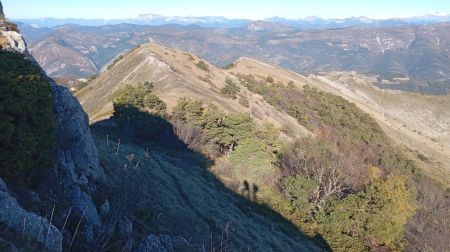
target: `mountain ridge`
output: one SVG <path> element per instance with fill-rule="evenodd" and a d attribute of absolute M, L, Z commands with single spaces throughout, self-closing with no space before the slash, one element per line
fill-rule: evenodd
<path fill-rule="evenodd" d="M 185 96 L 214 103 L 226 112 L 248 112 L 258 120 L 271 122 L 281 128 L 287 127 L 286 122 L 297 129 L 297 137 L 312 134 L 288 116 L 280 114 L 262 99 L 259 95 L 253 94 L 240 84 L 238 76 L 253 75 L 258 80 L 264 80 L 269 77 L 273 78 L 273 83 L 290 83 L 301 90 L 307 85 L 342 97 L 357 105 L 361 109 L 372 116 L 394 140 L 412 150 L 416 150 L 433 160 L 434 164 L 430 166 L 418 160 L 429 172 L 431 176 L 446 183 L 450 183 L 448 175 L 439 177 L 439 171 L 450 175 L 450 167 L 446 165 L 450 160 L 450 151 L 448 130 L 450 126 L 450 116 L 444 107 L 450 107 L 450 96 L 435 96 L 420 95 L 402 91 L 384 90 L 375 86 L 376 78 L 372 76 L 359 74 L 355 72 L 333 72 L 326 74 L 306 76 L 244 56 L 240 58 L 226 70 L 219 69 L 208 63 L 208 71 L 198 69 L 195 64 L 201 61 L 206 61 L 190 53 L 176 50 L 154 44 L 145 44 L 127 54 L 113 66 L 90 83 L 76 94 L 83 106 L 90 115 L 92 120 L 96 121 L 112 113 L 112 103 L 110 99 L 114 91 L 128 84 L 134 85 L 148 81 L 155 83 L 154 92 L 166 103 L 170 112 L 175 105 L 177 100 Z M 224 97 L 219 90 L 225 86 L 226 79 L 232 79 L 239 87 L 242 95 L 250 101 L 249 108 L 244 107 L 235 100 Z M 156 67 L 149 67 L 145 61 L 153 61 Z M 144 74 L 143 69 L 152 69 Z M 132 72 L 127 68 L 132 65 Z M 154 55 L 149 58 L 143 55 Z M 98 110 L 99 104 L 103 109 Z M 149 74 L 151 71 L 158 74 Z M 101 87 L 105 91 L 99 91 Z"/>
<path fill-rule="evenodd" d="M 238 83 L 235 77 L 207 63 L 208 70 L 199 69 L 196 65 L 203 60 L 187 52 L 178 51 L 154 44 L 145 44 L 131 51 L 109 69 L 91 82 L 88 86 L 75 93 L 86 111 L 90 114 L 91 121 L 97 121 L 112 114 L 112 102 L 111 98 L 114 92 L 127 85 L 136 85 L 147 81 L 154 82 L 154 91 L 167 105 L 170 113 L 180 98 L 185 97 L 204 100 L 206 102 L 210 102 L 227 112 L 247 112 L 256 115 L 257 121 L 264 122 L 271 122 L 280 127 L 289 124 L 293 127 L 295 134 L 299 136 L 311 134 L 308 130 L 298 124 L 294 118 L 278 111 L 268 104 L 260 97 L 253 94 L 241 86 L 240 99 L 247 99 L 249 105 L 243 105 L 236 99 L 229 99 L 221 93 L 221 89 L 225 87 L 227 79 Z"/>

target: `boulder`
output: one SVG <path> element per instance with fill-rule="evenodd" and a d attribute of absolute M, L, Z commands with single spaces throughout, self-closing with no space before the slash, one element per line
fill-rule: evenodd
<path fill-rule="evenodd" d="M 15 31 L 1 31 L 0 29 L 0 36 L 4 38 L 7 42 L 7 43 L 2 45 L 2 49 L 12 51 L 18 52 L 22 54 L 27 54 L 27 47 L 25 42 L 21 34 Z"/>
<path fill-rule="evenodd" d="M 43 247 L 45 251 L 62 251 L 62 233 L 46 219 L 39 216 L 37 214 L 28 212 L 19 206 L 16 200 L 7 193 L 5 192 L 0 192 L 0 223 L 19 236 L 30 238 L 38 243 Z"/>

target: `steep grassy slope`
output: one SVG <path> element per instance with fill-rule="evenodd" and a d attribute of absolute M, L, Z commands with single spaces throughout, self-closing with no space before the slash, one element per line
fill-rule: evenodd
<path fill-rule="evenodd" d="M 313 133 L 338 149 L 327 154 L 319 151 L 314 159 L 325 162 L 339 162 L 349 170 L 352 181 L 347 182 L 351 189 L 335 194 L 337 205 L 365 198 L 364 193 L 370 187 L 369 170 L 375 166 L 381 168 L 384 174 L 407 176 L 410 180 L 409 185 L 420 188 L 420 197 L 444 191 L 433 181 L 423 189 L 418 186 L 425 181 L 427 175 L 447 186 L 450 176 L 446 175 L 445 164 L 432 147 L 428 149 L 434 156 L 413 146 L 421 146 L 417 138 L 407 138 L 394 134 L 395 125 L 384 122 L 395 116 L 413 133 L 437 144 L 441 141 L 443 149 L 447 131 L 446 110 L 447 98 L 443 96 L 434 101 L 432 97 L 389 91 L 385 91 L 372 87 L 370 76 L 359 76 L 347 73 L 336 73 L 325 76 L 304 76 L 247 58 L 242 58 L 226 70 L 218 69 L 191 54 L 153 45 L 144 45 L 132 51 L 116 62 L 105 72 L 77 93 L 85 109 L 90 113 L 92 122 L 96 122 L 111 115 L 113 109 L 112 101 L 117 99 L 117 92 L 129 84 L 141 90 L 139 83 L 154 82 L 152 93 L 158 96 L 167 104 L 168 112 L 172 113 L 179 98 L 188 97 L 194 100 L 202 100 L 204 105 L 181 107 L 193 114 L 179 124 L 175 119 L 177 129 L 198 131 L 197 137 L 205 140 L 210 132 L 201 121 L 188 119 L 205 115 L 201 108 L 206 108 L 210 102 L 226 113 L 249 112 L 251 116 L 260 126 L 267 121 L 272 122 L 283 132 L 292 139 Z M 281 171 L 277 161 L 264 154 L 264 144 L 251 137 L 243 141 L 224 146 L 222 140 L 211 142 L 200 140 L 201 144 L 219 143 L 219 157 L 211 170 L 230 188 L 237 192 L 242 192 L 242 184 L 248 191 L 251 185 L 257 189 L 259 202 L 266 202 L 303 230 L 311 234 L 323 234 L 333 247 L 340 248 L 368 248 L 366 236 L 355 236 L 339 233 L 329 226 L 334 221 L 317 218 L 315 210 L 311 210 L 313 216 L 303 215 L 288 204 L 284 178 L 291 176 Z M 430 211 L 436 207 L 437 202 L 422 203 L 418 214 L 408 230 L 413 242 L 420 245 L 425 236 L 413 234 L 421 224 L 434 222 Z M 395 240 L 400 243 L 386 241 L 388 245 L 375 242 L 374 247 L 383 246 L 391 248 L 402 248 L 403 225 L 407 219 L 402 219 L 396 230 Z M 218 123 L 220 131 L 227 127 L 226 117 L 220 116 L 213 124 Z M 418 113 L 421 119 L 428 119 L 428 124 L 410 118 L 419 108 L 427 111 Z M 383 178 L 380 183 L 403 183 L 403 178 L 387 179 Z M 432 129 L 427 136 L 413 127 L 427 127 Z M 313 149 L 320 147 L 313 142 L 305 153 L 315 155 Z M 412 216 L 415 209 L 413 202 L 404 209 L 409 209 L 407 216 Z M 326 216 L 336 213 L 324 199 L 327 211 Z M 130 98 L 139 100 L 142 94 L 129 94 Z M 397 147 L 385 133 L 400 142 Z M 341 237 L 347 241 L 344 247 L 339 244 Z M 152 108 L 139 105 L 144 112 Z M 443 228 L 436 223 L 429 228 Z M 418 105 L 406 106 L 411 100 Z M 421 220 L 419 216 L 426 216 L 426 221 Z M 348 222 L 344 219 L 338 225 Z M 363 226 L 359 233 L 365 233 Z M 301 149 L 306 145 L 300 142 Z M 282 149 L 281 156 L 287 151 Z M 445 213 L 439 215 L 444 219 Z M 143 86 L 153 86 L 148 83 Z M 346 160 L 338 159 L 344 156 Z M 369 213 L 368 218 L 374 217 Z"/>
<path fill-rule="evenodd" d="M 325 251 L 319 243 L 304 235 L 293 225 L 265 206 L 254 203 L 224 187 L 218 179 L 206 170 L 210 163 L 201 156 L 181 146 L 175 145 L 168 147 L 148 142 L 139 145 L 128 143 L 118 143 L 118 139 L 104 121 L 93 126 L 94 137 L 101 157 L 101 163 L 107 174 L 111 183 L 115 185 L 115 197 L 111 202 L 114 209 L 120 203 L 120 199 L 126 198 L 128 208 L 133 208 L 134 237 L 139 237 L 147 234 L 148 232 L 183 236 L 199 249 L 203 248 L 209 251 L 218 251 L 227 247 L 224 251 Z"/>
<path fill-rule="evenodd" d="M 112 112 L 113 93 L 129 84 L 134 85 L 148 81 L 154 82 L 154 93 L 167 103 L 169 113 L 175 105 L 179 98 L 186 97 L 202 100 L 206 103 L 212 103 L 227 112 L 250 112 L 259 123 L 268 122 L 274 123 L 278 128 L 290 127 L 295 135 L 300 136 L 310 134 L 307 130 L 298 124 L 295 119 L 269 105 L 261 96 L 255 94 L 238 84 L 240 90 L 236 99 L 225 96 L 220 90 L 226 86 L 227 80 L 238 83 L 236 77 L 203 61 L 192 54 L 167 48 L 152 44 L 146 44 L 133 50 L 76 94 L 84 108 L 90 116 L 92 122 L 109 116 Z"/>

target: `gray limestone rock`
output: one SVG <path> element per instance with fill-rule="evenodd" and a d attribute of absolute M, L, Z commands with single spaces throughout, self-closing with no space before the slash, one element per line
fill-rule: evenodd
<path fill-rule="evenodd" d="M 4 37 L 8 42 L 8 44 L 4 45 L 4 49 L 21 53 L 22 54 L 28 54 L 27 49 L 26 43 L 21 34 L 15 31 L 1 31 L 0 29 L 0 36 Z"/>
<path fill-rule="evenodd" d="M 86 246 L 93 244 L 95 233 L 101 226 L 100 218 L 92 197 L 98 185 L 102 183 L 105 177 L 103 170 L 99 163 L 98 152 L 90 131 L 88 117 L 77 100 L 67 88 L 56 84 L 53 80 L 49 79 L 52 90 L 56 126 L 56 134 L 55 157 L 56 162 L 54 171 L 56 175 L 48 181 L 42 182 L 54 191 L 59 191 L 58 196 L 52 196 L 50 190 L 43 198 L 53 198 L 63 210 L 56 214 L 55 219 L 59 219 L 70 210 L 69 222 L 77 223 L 81 218 L 83 219 L 79 234 Z M 27 227 L 26 234 L 40 242 L 49 251 L 62 251 L 62 234 L 44 218 L 32 212 L 28 212 L 19 205 L 16 199 L 10 195 L 4 182 L 0 178 L 0 223 L 6 226 L 13 231 L 21 233 L 24 220 Z M 32 62 L 36 63 L 33 58 L 28 52 L 26 43 L 14 24 L 5 21 L 2 8 L 0 2 L 0 37 L 6 38 L 6 43 L 0 46 L 2 50 L 16 51 Z M 39 235 L 39 226 L 48 231 L 48 235 Z"/>
<path fill-rule="evenodd" d="M 62 236 L 59 230 L 46 219 L 39 216 L 37 214 L 28 212 L 19 206 L 16 200 L 7 193 L 5 192 L 0 192 L 0 223 L 4 225 L 17 234 L 23 235 L 25 237 L 29 237 L 37 242 L 47 251 L 62 251 Z"/>
<path fill-rule="evenodd" d="M 99 159 L 97 149 L 93 140 L 89 127 L 88 117 L 77 100 L 72 95 L 67 88 L 53 83 L 52 84 L 57 130 L 56 134 L 57 144 L 57 169 L 60 174 L 61 179 L 60 183 L 63 189 L 64 195 L 64 200 L 69 203 L 72 210 L 72 218 L 77 219 L 83 217 L 84 223 L 82 235 L 85 241 L 89 243 L 93 242 L 94 233 L 101 225 L 99 214 L 93 202 L 91 194 L 91 190 L 95 190 L 95 184 L 102 181 L 105 177 L 103 170 L 99 165 Z"/>

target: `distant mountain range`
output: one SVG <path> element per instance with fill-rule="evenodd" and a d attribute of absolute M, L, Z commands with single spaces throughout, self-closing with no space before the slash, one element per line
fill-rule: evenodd
<path fill-rule="evenodd" d="M 127 24 L 98 26 L 63 25 L 51 28 L 34 28 L 28 25 L 19 26 L 28 42 L 32 54 L 50 76 L 66 79 L 88 78 L 101 72 L 121 54 L 148 42 L 155 43 L 176 49 L 186 50 L 203 57 L 217 66 L 223 66 L 233 62 L 243 56 L 250 57 L 304 74 L 337 71 L 354 71 L 378 76 L 380 87 L 438 94 L 450 92 L 450 23 L 445 23 L 426 25 L 408 25 L 388 27 L 355 27 L 332 29 L 303 30 L 279 23 L 266 21 L 254 21 L 243 27 L 233 28 L 209 28 L 194 26 L 166 25 L 150 26 Z"/>
<path fill-rule="evenodd" d="M 189 25 L 196 25 L 201 27 L 216 28 L 225 28 L 242 27 L 255 20 L 245 19 L 231 19 L 223 17 L 209 16 L 198 17 L 180 16 L 165 16 L 153 14 L 143 14 L 135 18 L 117 19 L 83 19 L 71 18 L 67 19 L 49 18 L 25 19 L 15 19 L 14 21 L 23 23 L 37 27 L 53 27 L 68 24 L 73 24 L 87 26 L 94 26 L 113 25 L 125 23 L 140 25 L 157 25 L 173 24 L 186 26 Z M 424 24 L 429 24 L 450 21 L 450 15 L 424 15 L 415 17 L 382 19 L 374 19 L 366 17 L 354 17 L 342 19 L 326 19 L 314 16 L 310 17 L 295 19 L 291 19 L 279 17 L 275 17 L 264 19 L 263 21 L 275 22 L 301 29 L 345 28 L 343 27 L 361 26 L 384 27 L 411 24 L 419 25 Z"/>

